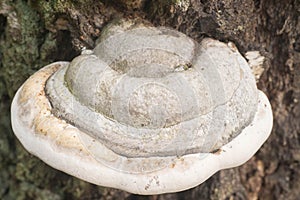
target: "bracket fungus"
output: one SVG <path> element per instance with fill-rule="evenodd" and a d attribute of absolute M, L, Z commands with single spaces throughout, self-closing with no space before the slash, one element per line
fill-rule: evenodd
<path fill-rule="evenodd" d="M 198 43 L 182 33 L 163 27 L 154 27 L 131 21 L 123 21 L 108 26 L 104 30 L 94 50 L 85 51 L 71 62 L 55 62 L 41 69 L 30 77 L 18 90 L 12 103 L 12 126 L 15 134 L 25 148 L 51 166 L 86 181 L 99 185 L 117 188 L 139 194 L 155 194 L 181 191 L 199 185 L 219 170 L 240 165 L 250 159 L 268 137 L 272 128 L 272 111 L 268 100 L 264 93 L 257 89 L 254 77 L 246 61 L 234 46 L 207 38 Z"/>

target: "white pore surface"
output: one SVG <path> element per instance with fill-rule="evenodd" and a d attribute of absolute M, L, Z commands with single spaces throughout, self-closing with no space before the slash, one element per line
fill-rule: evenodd
<path fill-rule="evenodd" d="M 142 173 L 134 173 L 126 172 L 115 169 L 103 164 L 87 153 L 79 153 L 78 149 L 66 148 L 60 146 L 48 137 L 43 137 L 35 132 L 35 128 L 29 126 L 22 122 L 20 115 L 22 108 L 19 106 L 18 101 L 23 87 L 22 86 L 16 94 L 12 103 L 11 112 L 12 127 L 16 135 L 24 147 L 30 152 L 38 157 L 50 166 L 86 181 L 103 186 L 121 189 L 132 193 L 148 195 L 182 191 L 196 186 L 203 182 L 219 170 L 238 166 L 244 163 L 253 156 L 269 136 L 272 126 L 272 113 L 270 104 L 264 93 L 260 91 L 258 108 L 252 123 L 248 126 L 235 138 L 230 142 L 225 145 L 216 153 L 202 153 L 186 155 L 178 158 L 174 157 L 173 162 L 164 168 L 154 171 Z M 34 101 L 29 101 L 26 106 L 36 110 L 36 105 L 27 105 Z M 74 127 L 74 135 L 81 131 Z M 51 125 L 55 127 L 56 123 Z M 168 156 L 167 160 L 171 160 Z"/>

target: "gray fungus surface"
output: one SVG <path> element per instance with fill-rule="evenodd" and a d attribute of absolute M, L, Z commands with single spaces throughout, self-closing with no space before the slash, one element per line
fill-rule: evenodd
<path fill-rule="evenodd" d="M 258 96 L 255 80 L 247 63 L 235 48 L 231 47 L 224 43 L 207 38 L 198 43 L 181 33 L 164 27 L 155 28 L 140 24 L 125 23 L 113 26 L 109 26 L 105 29 L 94 50 L 76 57 L 70 64 L 61 68 L 48 79 L 45 91 L 50 100 L 54 115 L 67 121 L 103 144 L 117 154 L 127 157 L 141 157 L 180 156 L 192 153 L 202 153 L 213 152 L 236 137 L 243 129 L 251 123 L 257 110 Z"/>

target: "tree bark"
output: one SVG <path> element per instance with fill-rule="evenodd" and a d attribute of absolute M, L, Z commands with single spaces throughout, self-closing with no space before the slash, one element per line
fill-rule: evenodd
<path fill-rule="evenodd" d="M 224 1 L 214 0 L 113 0 L 84 0 L 80 1 L 66 0 L 31 1 L 27 0 L 0 0 L 0 111 L 0 199 L 161 199 L 280 199 L 291 200 L 299 198 L 300 184 L 300 70 L 300 0 L 288 0 L 284 1 L 276 0 L 228 0 Z M 257 86 L 267 94 L 272 104 L 274 116 L 274 127 L 270 137 L 257 154 L 241 167 L 221 171 L 199 186 L 184 192 L 151 196 L 139 196 L 115 189 L 105 188 L 87 183 L 51 168 L 35 157 L 26 152 L 13 134 L 10 124 L 10 104 L 14 94 L 20 85 L 34 72 L 48 63 L 59 60 L 70 60 L 80 53 L 81 48 L 93 48 L 96 40 L 104 26 L 112 20 L 120 17 L 129 18 L 142 18 L 151 22 L 155 25 L 161 25 L 174 28 L 188 35 L 197 41 L 205 37 L 210 37 L 226 42 L 231 41 L 235 43 L 242 54 L 255 49 L 265 56 L 264 71 Z"/>

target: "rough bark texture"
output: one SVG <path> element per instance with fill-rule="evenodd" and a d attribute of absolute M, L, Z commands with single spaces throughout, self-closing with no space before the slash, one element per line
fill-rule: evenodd
<path fill-rule="evenodd" d="M 287 200 L 299 199 L 300 183 L 300 102 L 300 0 L 228 0 L 224 1 L 214 0 L 116 0 L 112 1 L 104 0 L 84 0 L 80 1 L 70 0 L 50 0 L 46 1 L 14 0 L 0 0 L 0 114 L 0 199 L 183 199 L 283 199 Z M 39 160 L 25 151 L 13 134 L 10 125 L 10 103 L 16 90 L 28 76 L 46 64 L 58 60 L 70 60 L 79 53 L 82 48 L 92 48 L 96 39 L 101 33 L 103 26 L 112 20 L 121 17 L 133 18 L 140 17 L 150 21 L 154 24 L 172 27 L 187 34 L 198 41 L 207 36 L 224 41 L 233 41 L 242 53 L 251 50 L 258 50 L 267 58 L 264 64 L 265 70 L 259 82 L 259 88 L 265 92 L 270 98 L 274 114 L 274 127 L 271 136 L 258 153 L 244 165 L 235 169 L 223 170 L 198 187 L 179 193 L 151 196 L 143 196 L 133 195 L 119 190 L 100 187 L 81 181 L 49 167 Z"/>

